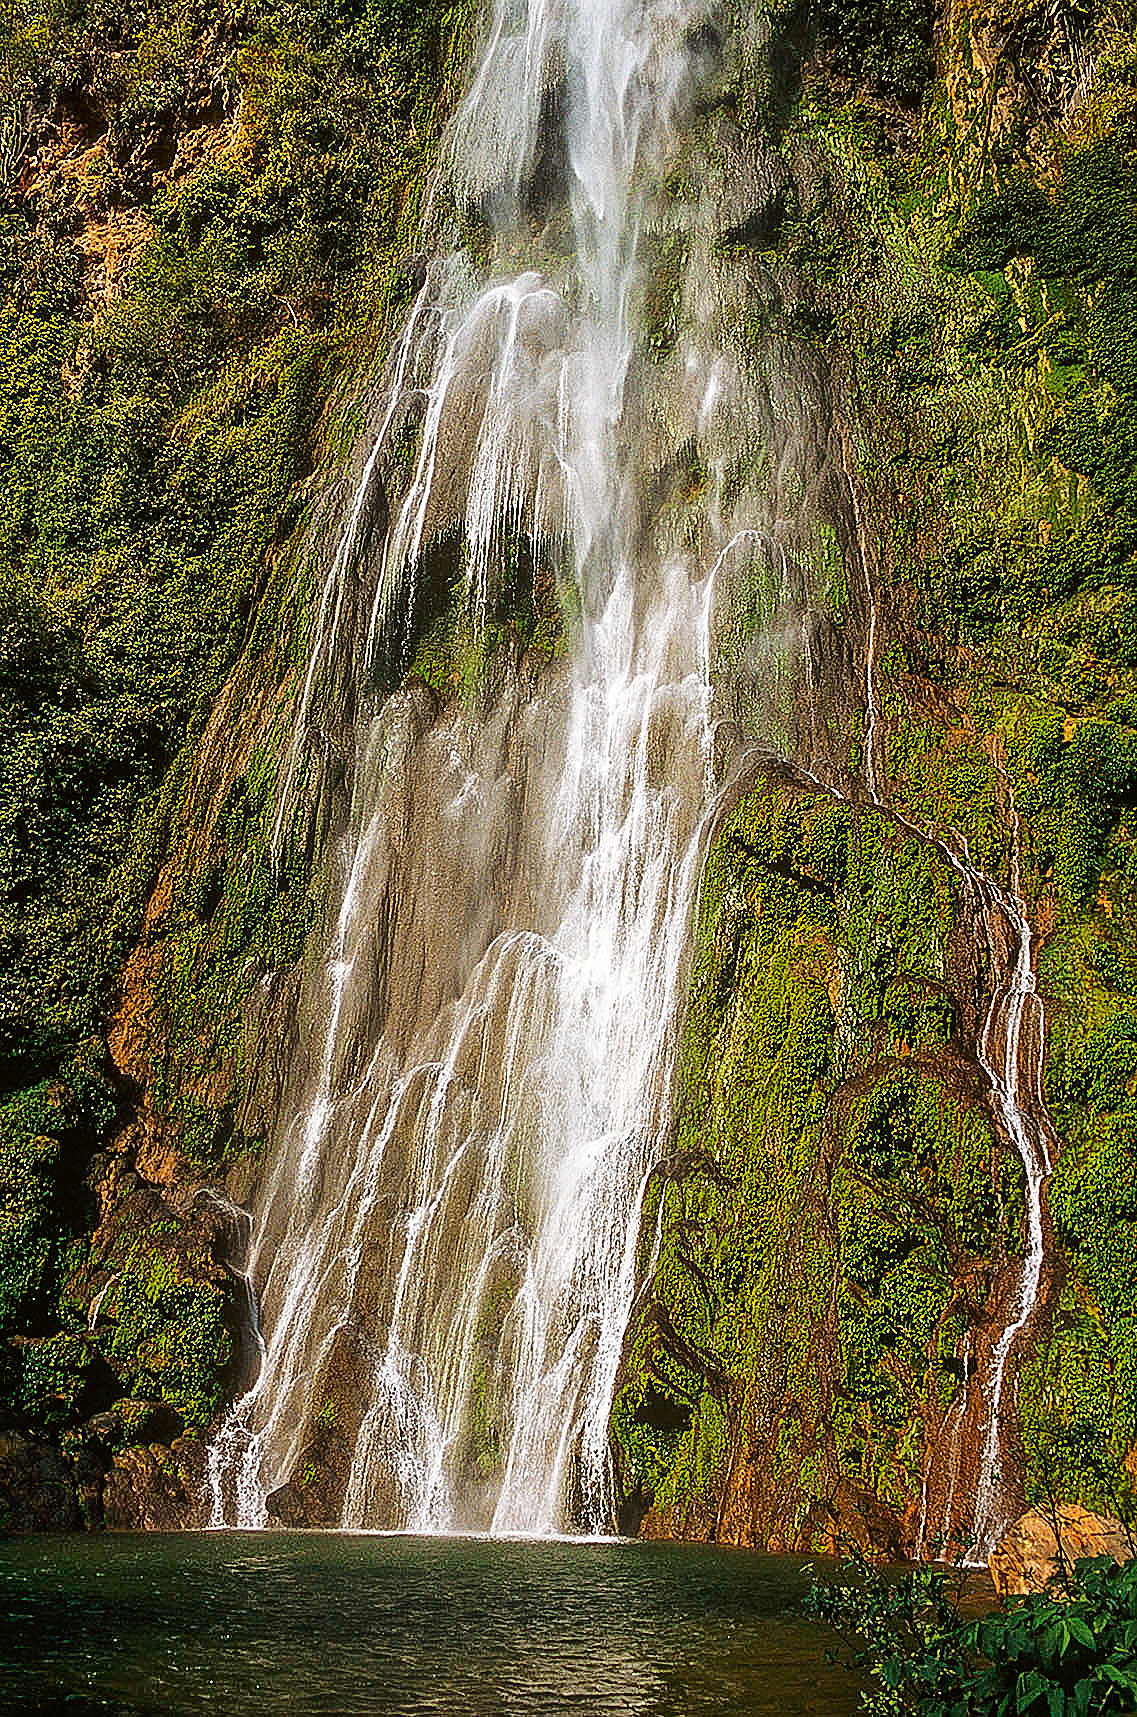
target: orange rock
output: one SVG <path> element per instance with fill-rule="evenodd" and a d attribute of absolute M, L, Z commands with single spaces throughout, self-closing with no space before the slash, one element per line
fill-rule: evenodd
<path fill-rule="evenodd" d="M 1114 1518 L 1095 1515 L 1076 1505 L 1059 1505 L 1053 1518 L 1034 1508 L 1017 1520 L 988 1558 L 989 1569 L 999 1597 L 1042 1592 L 1061 1571 L 1056 1523 L 1060 1534 L 1062 1555 L 1070 1567 L 1081 1558 L 1108 1555 L 1120 1563 L 1133 1557 L 1135 1544 L 1123 1524 Z"/>

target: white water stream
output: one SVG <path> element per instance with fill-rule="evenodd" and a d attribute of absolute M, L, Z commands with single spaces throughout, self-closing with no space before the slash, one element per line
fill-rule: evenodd
<path fill-rule="evenodd" d="M 333 648 L 345 577 L 388 431 L 425 361 L 431 368 L 416 464 L 383 549 L 370 620 L 373 644 L 398 627 L 401 596 L 429 543 L 461 519 L 471 611 L 485 611 L 508 530 L 570 548 L 582 613 L 572 661 L 523 773 L 529 798 L 513 813 L 517 904 L 482 950 L 475 939 L 459 993 L 402 1041 L 367 1018 L 378 911 L 392 868 L 391 778 L 400 729 L 390 711 L 361 735 L 350 865 L 324 977 L 323 1039 L 306 1099 L 263 1192 L 250 1274 L 265 1286 L 265 1364 L 210 1450 L 215 1524 L 264 1525 L 271 1493 L 297 1471 L 314 1424 L 343 1429 L 345 1367 L 365 1408 L 352 1425 L 340 1516 L 346 1526 L 401 1525 L 427 1531 L 486 1525 L 503 1534 L 610 1530 L 615 1522 L 607 1426 L 634 1281 L 640 1205 L 649 1168 L 663 1154 L 683 964 L 709 801 L 712 579 L 680 554 L 645 568 L 637 544 L 637 497 L 622 433 L 645 205 L 691 88 L 690 7 L 663 0 L 570 0 L 531 6 L 522 30 L 503 4 L 457 126 L 451 154 L 463 173 L 514 197 L 528 170 L 549 81 L 564 79 L 572 265 L 554 282 L 534 267 L 477 291 L 461 265 L 448 266 L 439 296 L 428 277 L 395 356 L 390 399 L 323 589 L 273 834 L 274 849 L 286 835 L 320 658 Z M 442 822 L 471 843 L 501 790 L 500 768 L 455 738 L 436 783 Z"/>
<path fill-rule="evenodd" d="M 988 942 L 994 955 L 993 914 L 1001 912 L 1012 933 L 1012 953 L 987 1010 L 977 1055 L 986 1074 L 1004 1133 L 1018 1154 L 1024 1169 L 1026 1224 L 1024 1256 L 1003 1329 L 994 1344 L 987 1378 L 981 1378 L 987 1409 L 982 1435 L 970 1554 L 982 1563 L 1011 1522 L 1002 1475 L 1005 1390 L 1010 1357 L 1038 1307 L 1046 1258 L 1043 1207 L 1044 1185 L 1053 1168 L 1056 1143 L 1046 1108 L 1043 1086 L 1045 1027 L 1033 961 L 1033 937 L 1018 881 L 1017 818 L 1014 872 L 1010 894 L 996 892 L 988 880 L 972 869 L 969 873 L 980 898 Z"/>
<path fill-rule="evenodd" d="M 1043 1090 L 1045 1019 L 1034 966 L 1034 939 L 1021 889 L 1019 820 L 1008 781 L 1012 830 L 1011 889 L 1002 889 L 972 863 L 965 839 L 952 832 L 964 855 L 960 857 L 946 839 L 918 827 L 888 803 L 881 784 L 878 757 L 880 714 L 876 667 L 877 601 L 870 565 L 870 551 L 846 444 L 846 471 L 853 503 L 869 612 L 866 652 L 864 764 L 865 782 L 871 801 L 922 840 L 931 839 L 958 876 L 977 909 L 993 985 L 976 1046 L 977 1059 L 986 1077 L 999 1131 L 1019 1156 L 1023 1168 L 1026 1221 L 1024 1256 L 988 1362 L 968 1377 L 973 1335 L 968 1333 L 964 1355 L 965 1384 L 948 1414 L 943 1435 L 948 1449 L 949 1481 L 937 1521 L 929 1521 L 928 1470 L 925 1475 L 917 1548 L 922 1555 L 937 1542 L 963 1552 L 970 1565 L 981 1566 L 1014 1518 L 1003 1470 L 1009 1424 L 1003 1405 L 1010 1359 L 1038 1309 L 1046 1259 L 1042 1197 L 1058 1149 Z M 954 1511 L 967 1409 L 977 1404 L 978 1458 L 974 1481 L 974 1508 L 969 1527 L 961 1529 Z"/>

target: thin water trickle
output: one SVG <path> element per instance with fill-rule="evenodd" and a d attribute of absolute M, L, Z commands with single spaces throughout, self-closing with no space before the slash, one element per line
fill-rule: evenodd
<path fill-rule="evenodd" d="M 1011 1429 L 1003 1404 L 1009 1363 L 1038 1310 L 1047 1256 L 1042 1198 L 1058 1149 L 1043 1090 L 1045 1023 L 1033 959 L 1034 937 L 1021 893 L 1020 830 L 1011 784 L 1005 780 L 1012 829 L 1010 890 L 1002 889 L 972 862 L 966 840 L 956 835 L 964 855 L 961 859 L 945 839 L 919 828 L 889 803 L 878 756 L 880 712 L 876 665 L 878 606 L 866 533 L 846 443 L 846 470 L 861 551 L 868 615 L 865 679 L 864 781 L 871 801 L 921 839 L 930 839 L 958 876 L 976 908 L 993 983 L 976 1044 L 976 1056 L 987 1082 L 999 1130 L 1018 1156 L 1024 1171 L 1026 1215 L 1025 1254 L 1008 1305 L 993 1307 L 1003 1324 L 990 1346 L 990 1359 L 971 1373 L 972 1337 L 968 1334 L 964 1355 L 965 1381 L 940 1434 L 948 1468 L 946 1491 L 933 1529 L 929 1519 L 928 1483 L 936 1452 L 932 1451 L 925 1473 L 917 1547 L 920 1554 L 943 1544 L 964 1556 L 970 1566 L 982 1567 L 1014 1516 L 1004 1470 Z M 979 1445 L 973 1483 L 974 1509 L 966 1525 L 957 1500 L 962 1441 L 969 1418 L 977 1421 Z M 1029 1004 L 1037 1010 L 1031 1059 L 1024 1078 L 1022 1028 Z"/>
<path fill-rule="evenodd" d="M 1000 1471 L 1004 1440 L 1003 1401 L 1009 1362 L 1019 1340 L 1037 1311 L 1046 1261 L 1043 1198 L 1046 1181 L 1053 1168 L 1053 1138 L 1043 1092 L 1043 1021 L 1032 955 L 1033 936 L 1015 874 L 1012 893 L 996 902 L 1012 925 L 1014 953 L 1008 980 L 993 993 L 977 1051 L 1007 1136 L 1021 1159 L 1025 1178 L 1026 1230 L 1025 1253 L 1009 1311 L 992 1351 L 989 1374 L 983 1381 L 987 1403 L 971 1539 L 972 1553 L 982 1562 L 1011 1521 Z M 1036 1046 L 1024 1078 L 1023 1031 L 1028 1005 L 1038 1009 L 1034 1038 Z"/>
<path fill-rule="evenodd" d="M 122 1272 L 118 1271 L 112 1274 L 95 1295 L 89 1305 L 87 1320 L 87 1327 L 88 1333 L 93 1333 L 104 1301 L 109 1292 L 121 1278 Z"/>

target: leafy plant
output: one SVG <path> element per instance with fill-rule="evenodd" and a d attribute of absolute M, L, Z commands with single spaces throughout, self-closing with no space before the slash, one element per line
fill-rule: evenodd
<path fill-rule="evenodd" d="M 850 1584 L 814 1583 L 806 1601 L 807 1612 L 853 1643 L 852 1667 L 868 1672 L 871 1684 L 862 1704 L 871 1717 L 1020 1717 L 1075 1717 L 1133 1711 L 1137 1705 L 1137 1560 L 1120 1565 L 1107 1557 L 1083 1560 L 1061 1571 L 1051 1592 L 1013 1598 L 1000 1611 L 970 1618 L 962 1608 L 967 1580 L 961 1572 L 919 1566 L 900 1575 L 872 1568 L 858 1557 L 845 1565 Z"/>

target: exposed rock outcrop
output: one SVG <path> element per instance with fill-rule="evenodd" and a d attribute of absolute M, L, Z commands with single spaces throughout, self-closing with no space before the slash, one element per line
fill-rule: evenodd
<path fill-rule="evenodd" d="M 8 1431 L 0 1433 L 0 1531 L 66 1531 L 81 1527 L 83 1521 L 70 1464 L 58 1449 L 51 1444 Z"/>
<path fill-rule="evenodd" d="M 131 1447 L 116 1458 L 104 1486 L 104 1523 L 108 1529 L 172 1531 L 203 1528 L 208 1522 L 205 1445 L 195 1438 L 179 1437 L 168 1446 Z"/>
<path fill-rule="evenodd" d="M 696 1539 L 734 1544 L 775 1554 L 818 1554 L 840 1556 L 854 1547 L 865 1556 L 900 1561 L 915 1553 L 915 1533 L 910 1509 L 902 1519 L 868 1490 L 838 1476 L 828 1496 L 815 1501 L 802 1517 L 797 1495 L 792 1487 L 783 1486 L 779 1497 L 770 1476 L 749 1463 L 740 1462 L 725 1486 L 721 1507 L 702 1511 L 698 1506 L 670 1505 L 648 1508 L 639 1532 L 646 1539 Z"/>
<path fill-rule="evenodd" d="M 1072 1504 L 1058 1506 L 1052 1516 L 1034 1508 L 1018 1519 L 991 1554 L 987 1562 L 999 1597 L 1042 1592 L 1055 1586 L 1060 1589 L 1065 1574 L 1079 1559 L 1109 1556 L 1119 1563 L 1132 1559 L 1137 1542 L 1123 1523 L 1115 1518 L 1099 1516 Z"/>

